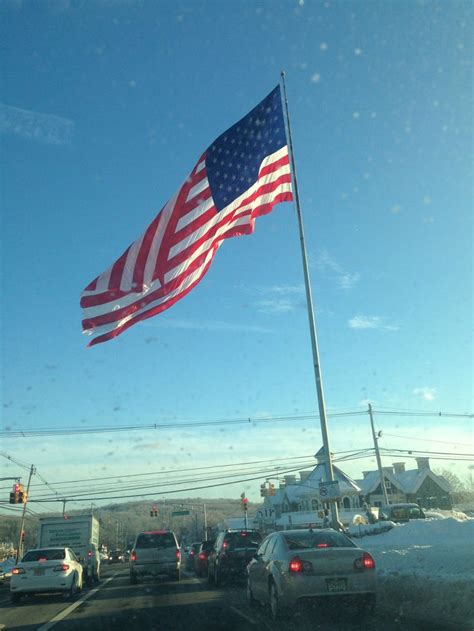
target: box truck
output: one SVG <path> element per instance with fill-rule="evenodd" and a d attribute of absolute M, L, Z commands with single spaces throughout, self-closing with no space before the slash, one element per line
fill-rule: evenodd
<path fill-rule="evenodd" d="M 99 528 L 98 519 L 92 515 L 76 515 L 63 517 L 40 518 L 37 548 L 62 547 L 68 547 L 73 550 L 83 566 L 85 579 L 90 583 L 99 581 L 100 577 Z"/>

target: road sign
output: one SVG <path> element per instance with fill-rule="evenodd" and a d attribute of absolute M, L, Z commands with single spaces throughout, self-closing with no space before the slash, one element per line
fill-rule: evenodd
<path fill-rule="evenodd" d="M 182 516 L 189 515 L 191 511 L 187 510 L 181 510 L 179 511 L 173 511 L 171 514 L 171 516 Z"/>
<path fill-rule="evenodd" d="M 319 482 L 319 492 L 320 496 L 323 501 L 335 501 L 341 499 L 341 495 L 338 481 L 328 481 L 324 482 Z"/>

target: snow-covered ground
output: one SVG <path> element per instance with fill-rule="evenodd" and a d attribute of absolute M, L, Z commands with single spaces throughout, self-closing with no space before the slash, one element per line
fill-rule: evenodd
<path fill-rule="evenodd" d="M 455 629 L 474 629 L 474 520 L 461 513 L 438 513 L 433 513 L 425 520 L 414 520 L 407 523 L 394 525 L 392 529 L 381 534 L 356 539 L 357 543 L 372 554 L 376 562 L 381 605 L 392 610 L 394 614 L 418 617 L 423 621 L 449 625 Z M 378 528 L 377 524 L 360 528 Z"/>

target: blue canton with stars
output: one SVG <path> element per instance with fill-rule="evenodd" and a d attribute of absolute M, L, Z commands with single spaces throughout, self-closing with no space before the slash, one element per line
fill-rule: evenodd
<path fill-rule="evenodd" d="M 216 139 L 207 151 L 206 160 L 207 175 L 216 209 L 220 211 L 247 190 L 258 178 L 258 173 L 262 160 L 287 144 L 283 116 L 280 87 L 278 86 L 258 105 L 248 114 Z"/>

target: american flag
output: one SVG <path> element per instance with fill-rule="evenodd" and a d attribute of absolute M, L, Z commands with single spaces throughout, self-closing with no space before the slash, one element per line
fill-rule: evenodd
<path fill-rule="evenodd" d="M 88 346 L 106 341 L 117 336 L 134 324 L 164 311 L 186 295 L 205 275 L 219 246 L 225 238 L 253 233 L 256 217 L 270 212 L 276 203 L 292 200 L 290 169 L 280 90 L 279 85 L 246 116 L 217 138 L 201 156 L 184 184 L 155 217 L 142 236 L 133 243 L 112 266 L 90 283 L 81 294 L 82 319 L 83 332 L 93 337 Z"/>

